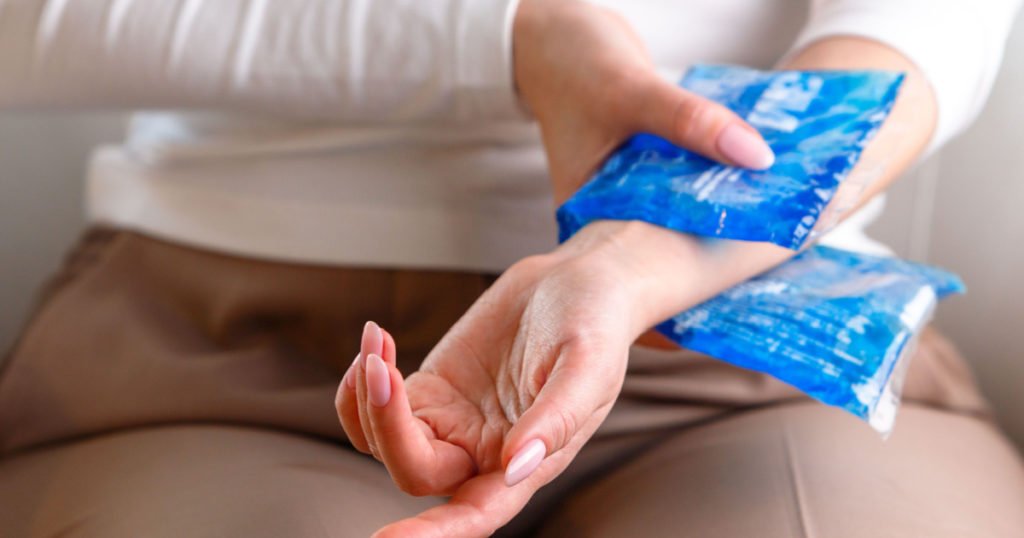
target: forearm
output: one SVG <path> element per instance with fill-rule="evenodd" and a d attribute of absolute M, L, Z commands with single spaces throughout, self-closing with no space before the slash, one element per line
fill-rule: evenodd
<path fill-rule="evenodd" d="M 832 38 L 817 42 L 804 49 L 779 67 L 783 69 L 811 70 L 818 69 L 874 69 L 905 72 L 906 78 L 889 116 L 875 137 L 862 154 L 858 166 L 853 172 L 854 176 L 859 174 L 868 179 L 868 183 L 859 195 L 860 206 L 893 184 L 917 159 L 929 144 L 937 122 L 937 106 L 935 94 L 922 73 L 905 57 L 896 51 L 880 43 L 858 38 Z"/>
<path fill-rule="evenodd" d="M 214 108 L 276 114 L 321 121 L 382 122 L 425 120 L 493 119 L 520 115 L 511 80 L 510 24 L 515 0 L 166 0 L 59 2 L 40 0 L 6 0 L 0 9 L 0 108 Z"/>
<path fill-rule="evenodd" d="M 603 251 L 629 265 L 629 274 L 634 275 L 639 311 L 635 316 L 638 331 L 664 320 L 788 259 L 796 252 L 770 244 L 733 241 L 709 242 L 642 223 L 602 222 L 591 236 L 592 248 Z M 873 168 L 866 174 L 873 180 L 858 195 L 861 204 L 891 185 L 919 155 L 928 144 L 936 119 L 934 96 L 927 82 L 911 63 L 895 51 L 877 43 L 854 38 L 835 38 L 820 41 L 803 50 L 780 67 L 788 69 L 880 69 L 906 72 L 907 78 L 889 117 L 863 154 L 861 162 Z M 865 173 L 862 164 L 853 174 Z"/>

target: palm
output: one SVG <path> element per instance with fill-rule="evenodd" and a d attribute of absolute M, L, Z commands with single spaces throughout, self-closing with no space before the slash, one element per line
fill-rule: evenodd
<path fill-rule="evenodd" d="M 482 368 L 474 368 L 475 372 L 459 372 L 454 360 L 447 358 L 438 360 L 437 367 L 445 373 L 420 371 L 407 378 L 407 388 L 413 415 L 423 423 L 428 434 L 464 451 L 476 471 L 483 473 L 499 470 L 502 440 L 513 424 L 500 410 L 501 400 L 499 393 L 489 378 L 480 383 L 474 381 L 485 375 Z"/>
<path fill-rule="evenodd" d="M 443 510 L 444 517 L 428 512 L 385 529 L 388 536 L 476 535 L 450 526 L 489 530 L 514 516 L 535 490 L 555 477 L 563 470 L 607 415 L 617 395 L 625 373 L 625 359 L 633 330 L 628 320 L 630 294 L 624 291 L 617 276 L 570 259 L 548 256 L 517 264 L 492 286 L 434 348 L 419 370 L 403 382 L 396 368 L 393 372 L 394 397 L 385 410 L 368 407 L 364 424 L 374 431 L 373 444 L 365 448 L 385 462 L 399 486 L 413 494 L 453 494 L 451 502 L 434 510 Z M 550 453 L 522 486 L 507 487 L 505 471 L 512 454 L 526 442 L 541 437 Z M 341 398 L 339 406 L 346 429 L 358 436 L 355 415 Z M 394 343 L 384 346 L 387 363 L 394 369 Z M 365 373 L 357 373 L 358 399 L 364 398 Z"/>
<path fill-rule="evenodd" d="M 539 262 L 497 282 L 452 329 L 434 349 L 418 371 L 406 380 L 412 413 L 440 440 L 465 450 L 479 474 L 502 469 L 502 451 L 506 436 L 518 420 L 532 405 L 553 372 L 566 369 L 584 370 L 617 393 L 624 371 L 623 361 L 605 361 L 605 369 L 593 364 L 595 357 L 566 351 L 569 347 L 582 351 L 582 338 L 593 339 L 586 346 L 616 348 L 624 353 L 628 343 L 620 315 L 623 310 L 613 282 L 602 282 L 604 276 L 594 272 L 587 279 L 573 273 L 573 289 L 603 290 L 585 295 L 586 300 L 563 301 L 565 283 L 557 278 L 558 267 L 550 262 Z M 585 328 L 585 335 L 575 328 Z"/>

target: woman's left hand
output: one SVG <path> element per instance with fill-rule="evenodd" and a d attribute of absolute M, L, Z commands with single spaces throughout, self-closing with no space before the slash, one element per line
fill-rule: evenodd
<path fill-rule="evenodd" d="M 395 365 L 396 348 L 390 336 L 370 322 L 364 335 L 361 354 L 340 385 L 336 405 L 342 424 L 354 447 L 383 461 L 399 488 L 413 495 L 452 495 L 450 502 L 384 528 L 376 536 L 471 537 L 490 535 L 520 511 L 535 491 L 562 472 L 606 417 L 618 395 L 625 375 L 629 345 L 652 321 L 636 284 L 644 281 L 642 265 L 622 252 L 617 230 L 625 223 L 599 223 L 588 227 L 553 253 L 527 259 L 510 268 L 470 309 L 429 354 L 418 371 L 404 380 Z"/>

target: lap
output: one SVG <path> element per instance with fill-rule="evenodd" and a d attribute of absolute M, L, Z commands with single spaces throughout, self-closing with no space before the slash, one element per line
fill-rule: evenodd
<path fill-rule="evenodd" d="M 979 537 L 992 538 L 1024 536 L 1024 469 L 1016 452 L 988 421 L 911 404 L 902 410 L 892 437 L 885 441 L 857 420 L 813 402 L 778 406 L 743 413 L 678 432 L 606 476 L 572 494 L 546 522 L 542 536 L 619 537 L 623 536 L 774 537 L 825 536 L 834 538 L 872 536 L 950 538 Z"/>
<path fill-rule="evenodd" d="M 409 497 L 396 490 L 384 469 L 372 460 L 339 445 L 287 433 L 227 426 L 174 426 L 127 431 L 42 449 L 0 461 L 0 536 L 160 537 L 244 536 L 249 537 L 365 537 L 384 524 L 419 512 L 441 500 Z"/>
<path fill-rule="evenodd" d="M 86 242 L 72 258 L 0 374 L 0 454 L 22 453 L 0 461 L 0 536 L 69 535 L 100 536 L 364 536 L 383 523 L 408 515 L 437 500 L 414 500 L 397 491 L 380 465 L 343 447 L 332 403 L 335 388 L 358 345 L 362 320 L 381 320 L 402 344 L 401 367 L 409 372 L 492 279 L 486 275 L 312 267 L 238 259 L 168 244 L 131 234 L 111 233 Z M 904 393 L 907 400 L 947 411 L 905 406 L 892 439 L 884 445 L 866 425 L 838 411 L 811 404 L 787 384 L 690 352 L 634 349 L 620 399 L 602 427 L 565 474 L 543 490 L 503 534 L 520 537 L 547 520 L 548 535 L 619 536 L 641 530 L 647 534 L 717 536 L 863 535 L 859 522 L 877 520 L 896 536 L 971 536 L 1021 535 L 1021 464 L 991 424 L 965 415 L 987 415 L 964 361 L 942 337 L 927 331 L 912 364 Z M 245 424 L 253 427 L 162 426 L 191 423 Z M 916 525 L 937 525 L 926 532 L 903 531 Z M 336 442 L 316 442 L 312 437 L 335 437 Z"/>
<path fill-rule="evenodd" d="M 910 404 L 902 412 L 895 434 L 886 442 L 857 420 L 814 403 L 783 405 L 741 413 L 669 434 L 623 463 L 606 460 L 600 463 L 616 468 L 575 491 L 560 490 L 564 499 L 541 526 L 540 536 L 654 536 L 747 537 L 847 536 L 1012 537 L 1024 535 L 1024 469 L 1012 448 L 987 421 Z M 418 512 L 443 499 L 409 497 L 395 489 L 381 465 L 340 445 L 288 433 L 238 427 L 193 425 L 137 429 L 35 450 L 0 461 L 0 536 L 251 536 L 336 537 L 367 536 L 382 525 Z"/>

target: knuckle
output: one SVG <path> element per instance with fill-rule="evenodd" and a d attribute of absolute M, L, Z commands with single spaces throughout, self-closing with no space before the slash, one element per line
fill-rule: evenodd
<path fill-rule="evenodd" d="M 339 388 L 335 396 L 334 404 L 337 412 L 339 416 L 343 418 L 343 410 L 345 402 L 345 388 L 343 383 Z"/>
<path fill-rule="evenodd" d="M 409 476 L 400 480 L 396 478 L 395 481 L 400 490 L 412 496 L 421 497 L 433 495 L 438 492 L 431 482 L 419 476 Z"/>
<path fill-rule="evenodd" d="M 359 452 L 363 454 L 372 455 L 368 447 L 368 446 L 364 440 L 357 439 L 353 437 L 350 437 L 349 440 L 352 446 Z"/>
<path fill-rule="evenodd" d="M 606 101 L 612 104 L 625 105 L 633 103 L 647 95 L 652 89 L 650 77 L 646 70 L 638 67 L 627 67 L 617 66 L 607 71 L 602 85 L 605 92 Z M 627 107 L 618 107 L 614 112 L 628 112 Z"/>
<path fill-rule="evenodd" d="M 674 125 L 674 131 L 686 140 L 691 140 L 700 136 L 705 125 L 705 121 L 710 112 L 710 103 L 704 99 L 693 96 L 687 96 L 679 100 L 673 117 Z"/>
<path fill-rule="evenodd" d="M 431 495 L 431 491 L 427 488 L 421 484 L 417 483 L 415 484 L 400 488 L 402 491 L 411 496 L 418 497 L 423 497 Z"/>
<path fill-rule="evenodd" d="M 606 340 L 591 328 L 581 325 L 581 326 L 571 329 L 563 347 L 565 348 L 564 353 L 568 356 L 574 357 L 587 358 L 595 356 L 602 352 L 603 348 L 607 346 Z"/>
<path fill-rule="evenodd" d="M 557 450 L 565 446 L 577 430 L 577 420 L 573 414 L 563 409 L 558 409 L 552 418 L 552 428 L 551 432 L 553 446 L 547 448 L 550 451 Z"/>
<path fill-rule="evenodd" d="M 509 268 L 508 273 L 520 275 L 535 274 L 550 266 L 551 262 L 549 256 L 545 254 L 535 254 L 523 258 L 518 261 Z"/>

